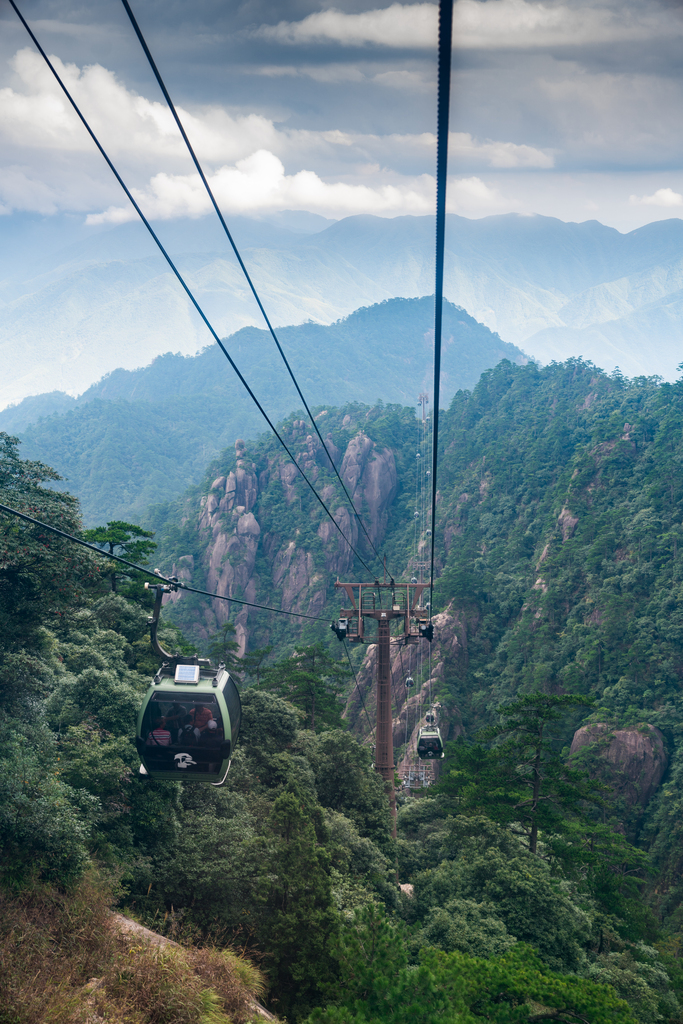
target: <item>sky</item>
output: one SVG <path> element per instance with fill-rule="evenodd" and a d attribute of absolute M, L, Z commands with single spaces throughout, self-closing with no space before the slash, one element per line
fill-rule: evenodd
<path fill-rule="evenodd" d="M 363 212 L 380 215 L 429 214 L 434 210 L 436 6 L 430 3 L 377 3 L 345 0 L 336 5 L 315 0 L 132 0 L 133 9 L 225 213 L 262 217 L 284 209 L 308 211 L 336 219 Z M 455 0 L 448 210 L 473 218 L 503 213 L 542 214 L 568 221 L 598 220 L 625 232 L 654 220 L 683 216 L 683 0 L 619 0 L 612 2 L 505 0 Z M 110 0 L 16 0 L 146 213 L 154 219 L 200 217 L 209 205 L 120 1 Z M 6 0 L 0 0 L 0 214 L 72 215 L 93 226 L 120 223 L 136 216 L 68 105 Z"/>

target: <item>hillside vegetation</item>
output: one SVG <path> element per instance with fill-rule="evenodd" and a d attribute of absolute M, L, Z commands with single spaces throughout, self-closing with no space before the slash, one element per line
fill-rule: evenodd
<path fill-rule="evenodd" d="M 143 928 L 123 932 L 109 907 L 117 897 L 111 880 L 90 870 L 65 892 L 54 885 L 33 883 L 18 894 L 0 893 L 1 922 L 0 927 L 0 1020 L 5 1024 L 64 1024 L 108 1022 L 146 1024 L 243 1024 L 256 1016 L 256 999 L 263 993 L 263 976 L 248 960 L 233 953 L 208 946 L 194 948 L 145 935 Z"/>
<path fill-rule="evenodd" d="M 437 785 L 421 794 L 400 794 L 399 841 L 393 842 L 382 783 L 372 770 L 368 740 L 373 649 L 352 652 L 365 709 L 326 622 L 307 624 L 238 608 L 183 595 L 166 609 L 165 644 L 194 642 L 231 660 L 242 681 L 244 729 L 225 789 L 140 782 L 131 724 L 154 665 L 147 643 L 145 598 L 138 580 L 122 580 L 115 595 L 96 558 L 3 516 L 0 552 L 0 614 L 2 618 L 2 883 L 14 915 L 36 887 L 49 887 L 73 900 L 92 869 L 117 875 L 126 911 L 191 948 L 245 949 L 265 974 L 270 1008 L 290 1020 L 344 1024 L 556 1020 L 568 1022 L 679 1022 L 682 990 L 681 771 L 683 716 L 679 627 L 683 515 L 683 386 L 609 376 L 579 361 L 543 368 L 502 363 L 484 374 L 472 392 L 458 392 L 442 420 L 437 536 L 438 571 L 431 685 L 450 741 Z M 323 513 L 268 437 L 219 456 L 201 488 L 149 514 L 160 544 L 155 562 L 210 590 L 332 618 L 336 613 L 334 575 L 361 572 L 323 522 Z M 326 411 L 324 433 L 379 548 L 398 577 L 413 553 L 416 425 L 412 408 L 355 405 Z M 21 460 L 14 441 L 4 438 L 0 500 L 78 530 L 78 508 L 72 497 L 51 491 L 49 470 Z M 341 505 L 329 464 L 298 413 L 281 424 L 286 438 L 334 510 Z M 406 708 L 423 715 L 429 661 L 423 656 L 414 698 L 408 694 L 400 658 L 393 660 L 396 734 L 402 737 Z M 32 1020 L 13 994 L 11 1024 Z M 72 995 L 86 982 L 75 972 Z"/>
<path fill-rule="evenodd" d="M 264 428 L 264 421 L 218 347 L 214 344 L 195 357 L 165 354 L 146 367 L 132 371 L 116 370 L 88 389 L 77 401 L 59 392 L 33 397 L 0 413 L 0 429 L 21 436 L 26 454 L 55 466 L 79 499 L 87 523 L 140 516 L 150 503 L 180 495 L 190 483 L 198 483 L 209 461 L 238 436 L 251 436 Z M 396 299 L 359 310 L 329 327 L 311 322 L 279 329 L 278 335 L 304 393 L 334 404 L 350 400 L 412 403 L 428 382 L 433 350 L 433 303 L 432 299 Z M 524 354 L 449 302 L 444 309 L 443 389 L 447 400 L 460 388 L 473 387 L 482 372 L 504 358 L 524 362 Z M 267 412 L 276 421 L 301 403 L 268 332 L 246 327 L 226 339 L 226 347 Z"/>

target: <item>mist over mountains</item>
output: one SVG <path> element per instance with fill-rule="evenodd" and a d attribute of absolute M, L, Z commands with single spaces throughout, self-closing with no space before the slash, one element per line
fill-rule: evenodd
<path fill-rule="evenodd" d="M 576 224 L 545 217 L 500 216 L 471 220 L 453 215 L 448 218 L 445 296 L 540 362 L 580 355 L 611 371 L 617 364 L 626 375 L 658 374 L 672 380 L 680 362 L 683 315 L 683 222 L 679 219 L 655 222 L 624 235 L 595 221 Z M 88 229 L 71 224 L 63 236 L 71 243 L 60 248 L 54 223 L 37 224 L 13 259 L 14 218 L 0 218 L 0 241 L 5 255 L 0 261 L 0 357 L 5 370 L 0 386 L 0 405 L 56 388 L 77 395 L 112 369 L 135 369 L 168 350 L 193 355 L 207 343 L 207 332 L 141 225 L 132 222 L 88 236 Z M 311 215 L 283 215 L 265 222 L 236 217 L 231 227 L 274 324 L 330 323 L 358 308 L 398 296 L 417 297 L 433 292 L 433 218 L 352 216 L 334 223 Z M 220 228 L 210 219 L 161 223 L 158 231 L 221 336 L 251 325 L 261 326 L 256 306 Z"/>
<path fill-rule="evenodd" d="M 117 369 L 87 390 L 77 401 L 59 391 L 35 396 L 0 412 L 0 430 L 21 435 L 23 455 L 52 465 L 67 479 L 68 489 L 80 498 L 86 522 L 141 516 L 148 505 L 174 497 L 200 479 L 208 462 L 239 437 L 253 437 L 268 427 L 217 345 L 212 345 L 194 358 L 168 354 L 135 371 Z M 433 298 L 395 299 L 358 311 L 330 327 L 312 323 L 283 328 L 278 334 L 306 399 L 314 410 L 345 402 L 414 406 L 420 390 L 431 391 L 433 352 Z M 457 390 L 474 388 L 482 372 L 507 359 L 520 365 L 527 361 L 521 350 L 501 339 L 462 310 L 447 302 L 444 310 L 442 368 L 442 404 L 449 404 Z M 225 341 L 225 345 L 274 423 L 301 408 L 301 401 L 268 332 L 247 326 Z"/>

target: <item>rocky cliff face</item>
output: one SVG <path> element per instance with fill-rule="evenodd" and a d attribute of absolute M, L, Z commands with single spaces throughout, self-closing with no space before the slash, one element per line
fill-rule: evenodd
<path fill-rule="evenodd" d="M 180 578 L 229 598 L 235 597 L 309 615 L 336 614 L 340 599 L 334 589 L 335 578 L 368 579 L 339 532 L 309 492 L 293 462 L 281 456 L 273 447 L 248 446 L 238 439 L 233 457 L 224 459 L 215 478 L 189 514 L 197 552 L 177 557 L 174 569 Z M 285 426 L 285 440 L 344 533 L 369 562 L 373 552 L 333 473 L 332 460 L 362 517 L 372 543 L 381 551 L 400 489 L 397 466 L 400 444 L 394 449 L 375 436 L 364 412 L 342 414 L 336 426 L 320 414 L 328 455 L 308 422 L 297 418 Z M 435 640 L 405 647 L 392 646 L 391 654 L 394 701 L 394 746 L 406 764 L 414 761 L 419 730 L 446 672 L 467 662 L 468 639 L 479 624 L 451 607 L 434 617 Z M 195 607 L 194 628 L 207 637 L 230 617 L 242 652 L 263 642 L 260 613 L 227 601 L 216 600 Z M 376 645 L 365 647 L 356 687 L 349 694 L 345 715 L 354 732 L 371 744 L 375 713 Z M 463 732 L 458 708 L 445 703 L 439 708 L 439 723 L 445 741 Z M 412 473 L 406 481 L 412 495 L 404 517 L 410 538 L 413 532 Z M 413 443 L 408 441 L 410 467 L 414 465 Z M 176 604 L 188 600 L 181 592 L 172 596 Z M 406 678 L 413 677 L 414 686 L 406 687 Z M 408 432 L 402 431 L 399 439 L 404 442 Z"/>
<path fill-rule="evenodd" d="M 639 806 L 645 808 L 663 779 L 669 761 L 660 730 L 650 725 L 630 729 L 612 730 L 605 724 L 597 723 L 582 727 L 575 733 L 570 751 L 570 757 L 583 752 L 591 773 L 603 777 L 617 797 L 623 797 L 628 808 Z"/>
<path fill-rule="evenodd" d="M 200 499 L 195 527 L 201 555 L 184 555 L 176 560 L 175 570 L 179 577 L 228 598 L 235 597 L 313 616 L 321 614 L 331 594 L 335 577 L 354 574 L 354 554 L 311 494 L 293 462 L 274 454 L 258 452 L 250 458 L 242 439 L 235 443 L 235 456 Z M 397 472 L 394 451 L 372 439 L 360 424 L 354 424 L 350 415 L 345 416 L 341 425 L 348 438 L 342 449 L 329 432 L 326 440 L 329 456 L 307 422 L 295 418 L 288 427 L 286 439 L 302 470 L 317 489 L 343 533 L 367 559 L 372 551 L 335 478 L 330 456 L 362 517 L 374 545 L 380 545 L 386 535 L 388 512 L 397 492 Z M 201 621 L 194 621 L 200 635 L 208 636 L 230 617 L 236 627 L 241 653 L 247 648 L 256 622 L 255 611 L 215 599 L 200 613 Z M 184 599 L 181 592 L 173 597 L 176 603 Z"/>

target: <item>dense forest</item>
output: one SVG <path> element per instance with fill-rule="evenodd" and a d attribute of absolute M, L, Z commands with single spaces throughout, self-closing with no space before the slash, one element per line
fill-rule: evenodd
<path fill-rule="evenodd" d="M 244 713 L 241 739 L 224 789 L 141 780 L 133 738 L 135 715 L 156 664 L 147 637 L 148 598 L 137 575 L 114 574 L 101 558 L 3 514 L 0 523 L 1 936 L 0 1021 L 246 1021 L 258 996 L 282 1019 L 337 1024 L 463 1022 L 677 1022 L 683 1020 L 682 926 L 683 732 L 681 617 L 683 522 L 683 385 L 610 376 L 579 360 L 544 368 L 503 362 L 454 399 L 441 421 L 432 689 L 452 727 L 437 784 L 399 795 L 398 840 L 392 840 L 388 807 L 343 652 L 324 624 L 302 626 L 233 608 L 229 618 L 189 594 L 165 609 L 164 643 L 226 659 L 240 682 Z M 158 542 L 153 564 L 183 570 L 193 584 L 211 583 L 238 597 L 335 615 L 334 571 L 353 569 L 340 544 L 321 531 L 322 515 L 265 436 L 218 457 L 203 482 L 180 501 L 151 509 L 143 524 Z M 340 463 L 362 443 L 386 469 L 386 486 L 368 487 L 359 460 L 357 498 L 386 560 L 403 574 L 413 552 L 416 418 L 412 409 L 376 406 L 325 410 L 324 424 Z M 0 501 L 74 533 L 82 529 L 77 501 L 53 487 L 54 471 L 22 458 L 17 440 L 0 434 Z M 179 943 L 162 953 L 132 946 L 103 926 L 109 905 Z M 281 428 L 334 505 L 334 477 L 297 412 Z M 400 687 L 395 694 L 397 719 L 410 701 Z M 361 692 L 370 679 L 355 652 Z M 417 684 L 422 691 L 429 672 L 425 659 Z"/>

